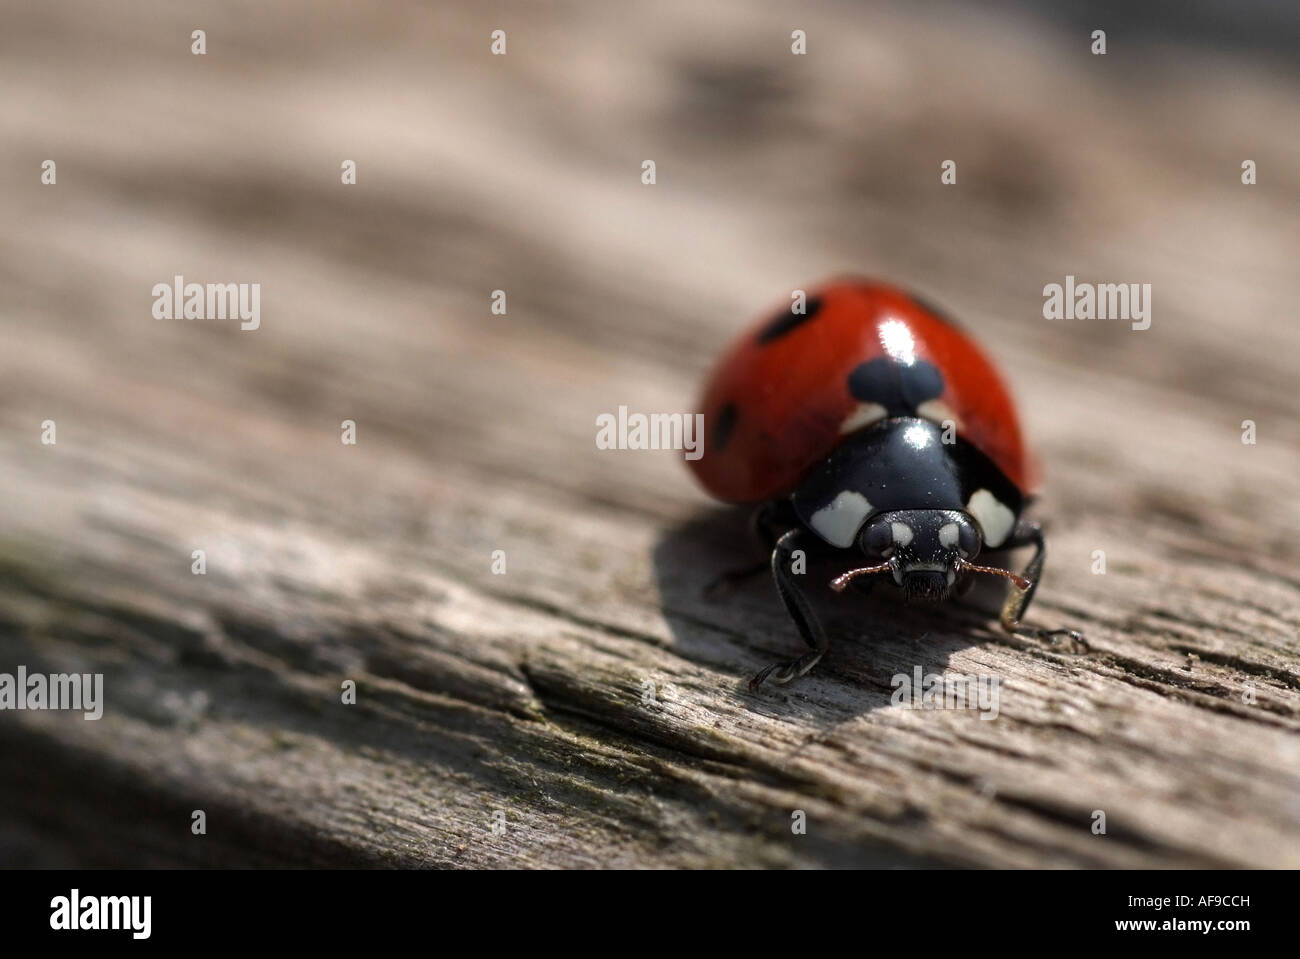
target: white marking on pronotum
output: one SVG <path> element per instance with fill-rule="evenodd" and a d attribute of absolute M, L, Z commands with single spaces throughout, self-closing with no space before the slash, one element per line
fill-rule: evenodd
<path fill-rule="evenodd" d="M 876 403 L 860 403 L 857 407 L 843 422 L 840 428 L 840 434 L 848 434 L 882 419 L 888 414 L 885 407 Z"/>
<path fill-rule="evenodd" d="M 855 491 L 845 490 L 839 493 L 831 503 L 815 512 L 810 521 L 812 528 L 828 542 L 838 547 L 845 548 L 851 545 L 862 523 L 872 510 L 871 505 L 863 495 Z"/>
<path fill-rule="evenodd" d="M 959 526 L 955 523 L 946 523 L 938 530 L 938 536 L 940 543 L 943 547 L 951 549 L 957 545 L 959 540 Z"/>
<path fill-rule="evenodd" d="M 914 536 L 913 530 L 907 524 L 900 522 L 892 522 L 891 527 L 893 542 L 899 546 L 905 547 L 910 544 Z"/>
<path fill-rule="evenodd" d="M 978 522 L 984 534 L 984 543 L 990 547 L 998 547 L 1006 540 L 1015 523 L 1015 514 L 986 489 L 980 489 L 971 496 L 966 509 Z"/>

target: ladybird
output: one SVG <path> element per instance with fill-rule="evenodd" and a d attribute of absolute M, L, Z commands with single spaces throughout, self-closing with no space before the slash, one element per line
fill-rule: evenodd
<path fill-rule="evenodd" d="M 1045 542 L 1040 525 L 1021 516 L 1037 491 L 1037 476 L 1008 387 L 983 350 L 955 320 L 907 292 L 872 280 L 834 281 L 746 332 L 720 360 L 708 380 L 701 403 L 705 426 L 703 456 L 687 462 L 708 493 L 725 502 L 755 504 L 751 527 L 771 556 L 760 565 L 723 574 L 705 590 L 710 595 L 770 566 L 778 594 L 809 650 L 795 659 L 766 667 L 749 682 L 753 689 L 768 679 L 783 684 L 811 670 L 827 651 L 828 638 L 792 569 L 793 553 L 865 556 L 868 561 L 835 577 L 830 587 L 840 593 L 851 583 L 862 591 L 884 578 L 914 601 L 937 603 L 969 587 L 971 574 L 997 575 L 1011 581 L 999 622 L 1006 631 L 1039 637 L 1083 639 L 1075 630 L 1047 630 L 1021 625 L 1045 564 Z M 980 553 L 1033 545 L 1035 552 L 1021 574 L 973 562 Z"/>

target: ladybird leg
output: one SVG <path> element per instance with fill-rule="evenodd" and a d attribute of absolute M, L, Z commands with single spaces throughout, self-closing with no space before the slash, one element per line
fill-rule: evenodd
<path fill-rule="evenodd" d="M 801 636 L 810 648 L 810 651 L 790 661 L 773 664 L 763 669 L 750 680 L 749 686 L 752 692 L 769 678 L 775 683 L 784 684 L 806 673 L 814 667 L 827 651 L 829 643 L 825 632 L 808 601 L 796 584 L 789 570 L 794 545 L 805 532 L 801 527 L 786 532 L 776 543 L 771 556 L 771 566 L 778 593 Z"/>
<path fill-rule="evenodd" d="M 777 503 L 769 502 L 761 505 L 752 512 L 749 521 L 750 535 L 765 557 L 750 565 L 726 571 L 718 575 L 705 586 L 702 592 L 705 599 L 713 601 L 726 597 L 745 581 L 769 569 L 771 560 L 766 557 L 774 547 L 780 533 L 789 528 L 789 523 L 783 523 Z"/>
<path fill-rule="evenodd" d="M 1034 553 L 1021 575 L 1029 581 L 1028 589 L 1021 589 L 1012 583 L 999 620 L 1006 632 L 1053 641 L 1067 639 L 1087 647 L 1086 641 L 1081 633 L 1072 629 L 1047 629 L 1023 625 L 1021 621 L 1031 603 L 1045 564 L 1045 541 L 1040 524 L 1021 519 L 1003 549 L 1011 549 L 1032 544 L 1036 548 Z"/>

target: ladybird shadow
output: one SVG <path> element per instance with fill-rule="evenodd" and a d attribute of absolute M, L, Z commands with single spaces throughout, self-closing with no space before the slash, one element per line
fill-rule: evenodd
<path fill-rule="evenodd" d="M 778 595 L 769 570 L 752 576 L 721 598 L 704 598 L 704 587 L 722 572 L 754 564 L 761 558 L 747 531 L 747 509 L 713 507 L 667 529 L 654 548 L 653 563 L 664 616 L 670 627 L 676 652 L 698 664 L 735 678 L 729 692 L 758 713 L 833 722 L 889 705 L 901 684 L 894 677 L 945 672 L 953 653 L 987 642 L 990 610 L 995 622 L 1000 593 L 977 588 L 960 602 L 931 607 L 908 605 L 891 583 L 880 583 L 867 595 L 852 589 L 838 595 L 829 588 L 831 578 L 862 562 L 849 552 L 809 558 L 803 589 L 830 637 L 830 649 L 812 671 L 784 686 L 768 683 L 751 692 L 747 682 L 762 667 L 800 655 L 806 648 Z"/>

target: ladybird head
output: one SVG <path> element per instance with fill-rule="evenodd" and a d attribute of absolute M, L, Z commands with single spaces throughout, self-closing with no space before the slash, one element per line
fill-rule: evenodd
<path fill-rule="evenodd" d="M 867 571 L 891 574 L 896 585 L 902 588 L 909 599 L 935 603 L 946 598 L 961 571 L 962 565 L 979 553 L 983 542 L 978 527 L 968 514 L 953 510 L 920 509 L 884 512 L 874 517 L 861 531 L 858 542 L 863 552 L 876 565 L 843 576 L 832 585 L 841 590 L 851 575 Z"/>
<path fill-rule="evenodd" d="M 964 573 L 988 574 L 1007 579 L 1020 591 L 1030 590 L 1034 584 L 1027 577 L 1001 568 L 978 565 L 971 562 L 984 544 L 979 526 L 967 513 L 951 510 L 921 509 L 880 513 L 863 527 L 858 539 L 859 545 L 873 565 L 845 572 L 831 581 L 834 591 L 842 591 L 851 580 L 861 575 L 890 574 L 910 599 L 936 603 L 946 598 L 959 577 Z"/>
<path fill-rule="evenodd" d="M 909 599 L 932 602 L 945 599 L 956 580 L 961 562 L 978 554 L 982 541 L 978 528 L 970 517 L 960 511 L 924 509 L 883 513 L 866 526 L 860 538 L 860 545 L 868 556 L 887 561 L 895 583 L 904 590 Z"/>

